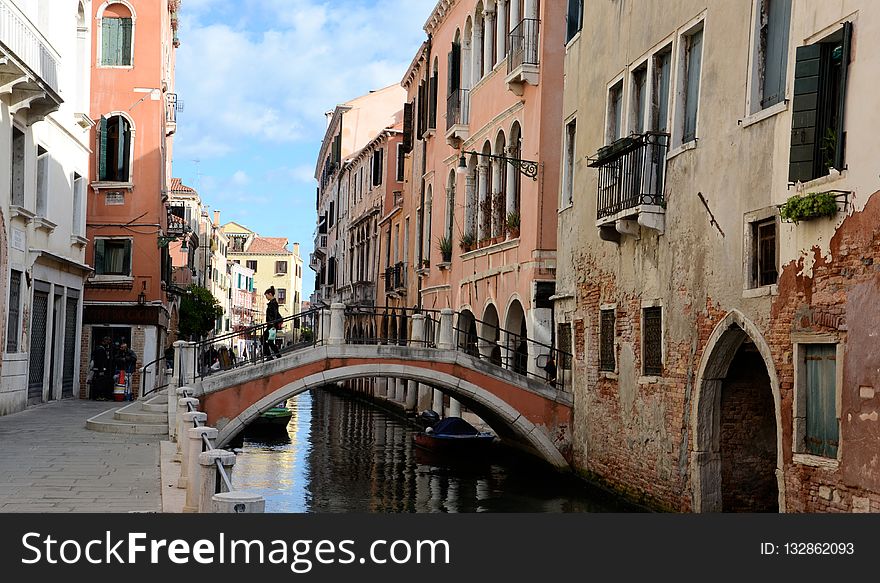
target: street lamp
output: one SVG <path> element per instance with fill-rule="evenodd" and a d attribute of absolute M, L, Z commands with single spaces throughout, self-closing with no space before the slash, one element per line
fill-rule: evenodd
<path fill-rule="evenodd" d="M 457 172 L 461 174 L 467 173 L 467 164 L 466 155 L 472 155 L 506 162 L 517 168 L 524 176 L 537 180 L 539 164 L 538 162 L 499 155 L 489 154 L 473 151 L 461 151 Z"/>

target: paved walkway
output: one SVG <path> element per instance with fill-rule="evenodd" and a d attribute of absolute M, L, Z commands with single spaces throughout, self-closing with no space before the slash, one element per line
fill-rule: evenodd
<path fill-rule="evenodd" d="M 85 419 L 119 405 L 113 403 L 72 400 L 66 400 L 30 408 L 20 413 L 0 417 L 0 512 L 161 512 L 159 457 L 159 437 L 125 435 L 95 432 L 85 429 Z"/>

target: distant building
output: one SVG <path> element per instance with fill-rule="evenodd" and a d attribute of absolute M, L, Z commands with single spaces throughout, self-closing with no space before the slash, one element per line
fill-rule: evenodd
<path fill-rule="evenodd" d="M 198 257 L 200 245 L 205 235 L 200 221 L 203 210 L 202 203 L 197 191 L 185 185 L 177 178 L 172 178 L 168 199 L 168 225 L 167 232 L 169 236 L 174 236 L 175 240 L 169 242 L 169 251 L 172 267 L 172 283 L 182 289 L 194 284 L 203 285 L 204 272 L 199 269 Z"/>

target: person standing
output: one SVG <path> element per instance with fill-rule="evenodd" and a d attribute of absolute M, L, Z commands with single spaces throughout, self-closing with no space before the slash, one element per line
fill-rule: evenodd
<path fill-rule="evenodd" d="M 125 374 L 126 397 L 130 397 L 131 391 L 131 379 L 137 360 L 136 354 L 130 349 L 125 341 L 122 341 L 119 346 L 114 358 L 115 370 L 115 377 L 121 373 Z"/>
<path fill-rule="evenodd" d="M 277 332 L 277 326 L 282 320 L 279 309 L 279 305 L 275 297 L 275 288 L 272 286 L 263 293 L 267 301 L 265 322 L 266 320 L 266 328 L 263 333 L 262 338 L 263 352 L 267 359 L 273 358 L 273 352 L 275 357 L 280 358 L 280 352 L 274 337 Z M 271 332 L 275 329 L 275 333 Z"/>
<path fill-rule="evenodd" d="M 109 336 L 105 336 L 102 340 L 101 344 L 94 349 L 91 356 L 93 377 L 92 378 L 90 395 L 93 400 L 107 400 L 112 397 L 113 377 L 113 368 L 114 362 L 113 358 L 112 341 Z"/>

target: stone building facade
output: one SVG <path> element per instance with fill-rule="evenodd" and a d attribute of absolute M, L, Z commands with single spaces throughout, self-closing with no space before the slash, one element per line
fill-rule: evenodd
<path fill-rule="evenodd" d="M 880 470 L 875 466 L 878 440 L 878 323 L 880 233 L 875 131 L 880 121 L 873 90 L 880 8 L 868 0 L 822 3 L 773 0 L 730 2 L 722 0 L 570 1 L 565 63 L 560 174 L 557 287 L 554 302 L 557 343 L 572 346 L 575 406 L 572 462 L 580 472 L 655 507 L 683 511 L 880 511 Z"/>

